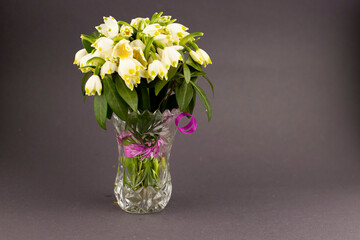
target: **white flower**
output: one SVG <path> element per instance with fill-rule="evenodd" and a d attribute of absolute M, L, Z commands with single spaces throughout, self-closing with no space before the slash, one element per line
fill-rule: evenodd
<path fill-rule="evenodd" d="M 139 18 L 132 19 L 130 23 L 130 25 L 134 27 L 136 29 L 138 29 L 139 24 L 141 20 L 144 20 L 145 24 L 148 24 L 150 22 L 149 19 L 150 18 L 143 18 L 137 17 Z"/>
<path fill-rule="evenodd" d="M 178 65 L 178 61 L 182 60 L 182 57 L 178 50 L 182 50 L 184 48 L 181 46 L 169 46 L 171 47 L 166 47 L 162 50 L 163 49 L 158 49 L 158 51 L 161 57 L 161 61 L 164 65 L 167 70 L 171 67 L 170 66 L 176 67 Z"/>
<path fill-rule="evenodd" d="M 202 49 L 198 49 L 197 51 L 196 49 L 196 53 L 200 56 L 203 61 L 203 65 L 206 67 L 207 64 L 212 64 L 212 62 L 208 54 Z"/>
<path fill-rule="evenodd" d="M 130 45 L 128 40 L 124 39 L 122 39 L 116 44 L 113 50 L 112 55 L 115 58 L 132 58 L 133 54 L 133 49 Z"/>
<path fill-rule="evenodd" d="M 90 53 L 81 58 L 80 63 L 80 69 L 83 73 L 87 72 L 92 71 L 91 65 L 92 66 L 96 66 L 96 62 L 93 63 L 91 62 L 88 63 L 89 60 L 94 57 L 98 57 L 102 58 L 101 54 L 97 49 L 94 53 Z"/>
<path fill-rule="evenodd" d="M 125 59 L 121 59 L 119 64 L 118 71 L 120 76 L 126 81 L 130 79 L 132 77 L 139 76 L 139 70 L 144 68 L 141 63 L 136 60 L 137 59 L 129 58 L 123 58 Z"/>
<path fill-rule="evenodd" d="M 140 47 L 137 47 L 133 48 L 133 58 L 140 62 L 144 67 L 147 65 L 147 61 L 144 55 L 143 51 Z"/>
<path fill-rule="evenodd" d="M 114 42 L 113 40 L 106 37 L 101 37 L 95 41 L 91 46 L 100 51 L 101 52 L 105 52 L 111 49 L 112 49 Z"/>
<path fill-rule="evenodd" d="M 95 75 L 92 75 L 87 81 L 85 85 L 85 94 L 89 96 L 95 95 L 97 91 L 98 95 L 101 95 L 102 88 L 102 84 L 100 79 L 99 76 Z"/>
<path fill-rule="evenodd" d="M 79 65 L 81 60 L 84 56 L 88 54 L 86 50 L 87 49 L 82 49 L 78 51 L 75 55 L 74 64 Z"/>
<path fill-rule="evenodd" d="M 171 35 L 160 34 L 156 36 L 155 35 L 154 40 L 159 42 L 163 44 L 165 46 L 172 46 L 173 44 L 173 39 Z"/>
<path fill-rule="evenodd" d="M 174 41 L 174 42 L 178 42 L 180 40 L 185 36 L 189 34 L 189 33 L 185 31 L 189 29 L 181 24 L 177 23 L 174 23 L 167 25 L 167 27 L 166 27 L 170 33 Z"/>
<path fill-rule="evenodd" d="M 136 47 L 140 47 L 143 51 L 145 48 L 145 44 L 139 39 L 135 39 L 137 40 L 132 41 L 130 44 L 131 47 L 135 48 Z"/>
<path fill-rule="evenodd" d="M 99 32 L 107 37 L 111 38 L 111 39 L 117 36 L 119 32 L 119 27 L 117 21 L 111 16 L 107 17 L 104 17 L 104 24 L 98 25 L 100 26 L 95 27 Z"/>
<path fill-rule="evenodd" d="M 129 26 L 123 25 L 122 25 L 120 29 L 120 34 L 125 37 L 129 37 L 132 36 L 133 32 L 133 28 Z"/>
<path fill-rule="evenodd" d="M 109 61 L 105 62 L 101 68 L 100 75 L 102 79 L 105 77 L 105 74 L 111 74 L 116 71 L 117 67 L 117 64 Z"/>
<path fill-rule="evenodd" d="M 158 24 L 151 24 L 147 26 L 146 26 L 144 30 L 143 31 L 144 34 L 147 34 L 151 36 L 156 36 L 160 34 L 161 26 Z"/>
<path fill-rule="evenodd" d="M 86 66 L 90 66 L 87 63 L 87 61 L 93 57 L 93 54 L 89 53 L 91 54 L 88 54 L 81 58 L 79 66 L 80 66 L 80 69 L 83 73 L 88 72 L 92 70 L 92 68 Z"/>
<path fill-rule="evenodd" d="M 144 68 L 141 63 L 136 60 L 136 59 L 130 57 L 128 58 L 120 58 L 120 62 L 119 65 L 118 70 L 117 70 L 122 79 L 124 79 L 125 83 L 129 87 L 132 91 L 134 87 L 135 86 L 140 83 L 141 78 L 140 74 L 140 70 L 143 70 Z"/>
<path fill-rule="evenodd" d="M 192 50 L 189 52 L 189 53 L 191 57 L 193 60 L 201 65 L 203 65 L 203 59 L 201 55 L 200 55 L 196 52 Z"/>
<path fill-rule="evenodd" d="M 109 50 L 101 52 L 99 52 L 99 58 L 100 57 L 106 60 L 107 61 L 113 60 L 112 59 L 112 57 L 113 49 L 109 49 Z M 97 49 L 95 53 L 97 53 L 98 51 Z"/>
<path fill-rule="evenodd" d="M 171 16 L 161 16 L 160 19 L 157 20 L 158 22 L 163 23 L 169 22 L 171 20 Z"/>
<path fill-rule="evenodd" d="M 80 66 L 81 68 L 87 66 L 87 61 L 93 57 L 93 54 L 91 53 L 89 54 L 88 54 L 82 57 L 80 61 Z"/>
<path fill-rule="evenodd" d="M 101 53 L 98 51 L 93 52 L 95 53 L 90 53 L 86 55 L 82 58 L 81 57 L 80 63 L 80 67 L 93 66 L 91 63 L 87 63 L 88 61 L 89 60 L 94 57 L 101 57 Z"/>
<path fill-rule="evenodd" d="M 143 68 L 145 69 L 140 69 L 139 72 L 139 76 L 142 78 L 149 78 L 149 75 L 147 69 Z"/>
<path fill-rule="evenodd" d="M 157 75 L 161 78 L 159 79 L 163 79 L 167 80 L 167 70 L 163 64 L 163 63 L 158 60 L 154 60 L 153 62 L 149 64 L 148 69 L 148 71 L 149 79 L 153 80 L 154 80 Z M 150 82 L 149 80 L 147 81 Z"/>

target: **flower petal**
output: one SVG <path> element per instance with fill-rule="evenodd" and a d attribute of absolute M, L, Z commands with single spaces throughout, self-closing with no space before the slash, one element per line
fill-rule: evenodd
<path fill-rule="evenodd" d="M 104 63 L 104 64 L 101 68 L 100 74 L 102 79 L 104 78 L 106 74 L 111 74 L 116 71 L 117 65 L 118 64 L 108 61 Z"/>

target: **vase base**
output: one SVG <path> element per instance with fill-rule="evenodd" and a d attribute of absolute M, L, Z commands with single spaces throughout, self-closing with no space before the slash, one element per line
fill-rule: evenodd
<path fill-rule="evenodd" d="M 120 184 L 115 187 L 114 192 L 116 197 L 118 201 L 118 204 L 124 212 L 139 214 L 154 213 L 162 211 L 168 203 L 170 199 L 172 190 L 172 186 L 171 181 L 169 181 L 160 188 L 155 188 L 150 186 L 146 187 L 141 187 L 135 190 L 125 185 Z"/>

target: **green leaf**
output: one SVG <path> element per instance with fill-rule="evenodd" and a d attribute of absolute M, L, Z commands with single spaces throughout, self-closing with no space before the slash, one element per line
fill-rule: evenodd
<path fill-rule="evenodd" d="M 193 38 L 197 36 L 203 36 L 203 33 L 201 32 L 195 32 L 193 33 L 192 33 L 186 36 L 180 41 L 179 45 L 182 46 L 183 46 L 189 41 Z"/>
<path fill-rule="evenodd" d="M 149 38 L 144 49 L 144 54 L 146 59 L 150 58 L 149 57 L 150 52 L 149 54 L 149 52 L 152 45 L 153 40 L 154 42 L 154 37 L 150 37 L 152 38 Z"/>
<path fill-rule="evenodd" d="M 85 85 L 88 78 L 91 72 L 87 72 L 86 74 L 85 72 L 82 78 L 81 85 L 81 90 L 83 95 L 85 96 Z"/>
<path fill-rule="evenodd" d="M 167 109 L 171 110 L 175 108 L 178 108 L 179 107 L 176 100 L 176 94 L 172 94 L 174 95 L 171 95 L 168 99 L 166 103 L 165 109 L 163 110 Z"/>
<path fill-rule="evenodd" d="M 149 112 L 151 108 L 150 97 L 149 92 L 145 82 L 143 80 L 140 85 L 139 84 L 141 94 L 140 98 L 142 109 L 143 110 L 149 110 Z"/>
<path fill-rule="evenodd" d="M 95 69 L 94 70 L 94 75 L 99 75 L 100 74 L 101 66 L 102 65 L 97 65 Z"/>
<path fill-rule="evenodd" d="M 145 25 L 143 24 L 145 24 L 144 20 L 140 20 L 139 22 L 137 32 L 138 30 L 137 34 L 138 34 L 143 30 Z"/>
<path fill-rule="evenodd" d="M 107 111 L 107 107 L 108 107 L 106 99 L 104 95 L 100 95 L 100 96 L 96 94 L 94 98 L 94 109 L 95 117 L 99 125 L 105 130 L 106 130 L 106 125 Z"/>
<path fill-rule="evenodd" d="M 99 65 L 102 66 L 105 62 L 106 61 L 102 58 L 98 57 L 94 57 L 90 59 L 86 62 L 86 65 L 99 66 Z"/>
<path fill-rule="evenodd" d="M 171 81 L 177 72 L 177 71 L 180 66 L 180 65 L 177 67 L 172 67 L 172 65 L 168 71 L 167 76 L 168 74 L 168 80 L 166 81 Z"/>
<path fill-rule="evenodd" d="M 214 98 L 214 88 L 212 83 L 209 78 L 205 75 L 202 76 L 208 81 L 208 82 L 211 87 L 213 96 Z"/>
<path fill-rule="evenodd" d="M 176 68 L 171 66 L 169 70 L 168 69 L 167 77 L 168 75 L 168 80 L 160 80 L 160 79 L 155 82 L 155 95 L 158 96 L 158 95 L 163 88 L 167 83 L 171 82 L 173 78 L 176 74 L 179 67 Z"/>
<path fill-rule="evenodd" d="M 114 78 L 117 91 L 121 97 L 123 99 L 124 99 L 127 104 L 135 111 L 137 111 L 138 105 L 138 96 L 136 90 L 130 90 L 126 85 L 124 81 L 118 74 L 114 74 L 115 76 L 115 78 Z"/>
<path fill-rule="evenodd" d="M 155 23 L 154 22 L 157 18 L 159 14 L 160 13 L 155 12 L 152 16 L 150 20 L 150 23 L 149 24 Z"/>
<path fill-rule="evenodd" d="M 203 71 L 202 66 L 197 63 L 193 61 L 191 57 L 188 57 L 186 61 L 185 62 L 186 64 L 201 72 Z"/>
<path fill-rule="evenodd" d="M 155 84 L 155 95 L 157 96 L 164 87 L 164 86 L 169 82 L 164 79 L 162 80 L 159 79 Z"/>
<path fill-rule="evenodd" d="M 84 40 L 86 40 L 92 44 L 93 43 L 96 41 L 96 37 L 89 35 L 81 34 L 80 38 Z"/>
<path fill-rule="evenodd" d="M 206 74 L 204 71 L 193 71 L 195 72 L 191 72 L 191 77 L 195 77 L 207 75 Z"/>
<path fill-rule="evenodd" d="M 81 42 L 82 40 L 82 44 L 84 48 L 85 48 L 88 53 L 91 53 L 94 48 L 92 46 L 91 48 L 91 43 L 89 41 L 82 39 Z"/>
<path fill-rule="evenodd" d="M 192 114 L 196 104 L 196 91 L 193 91 L 193 95 L 191 100 L 188 106 L 185 111 L 186 112 Z"/>
<path fill-rule="evenodd" d="M 175 89 L 176 97 L 177 102 L 180 109 L 180 111 L 184 111 L 188 106 L 192 98 L 193 94 L 193 87 L 189 84 L 184 81 L 183 82 L 179 87 Z"/>
<path fill-rule="evenodd" d="M 107 105 L 107 118 L 110 120 L 112 117 L 113 112 L 110 106 L 109 105 L 108 103 Z"/>
<path fill-rule="evenodd" d="M 208 121 L 212 120 L 211 119 L 212 113 L 212 109 L 209 101 L 204 91 L 195 83 L 191 81 L 190 82 L 193 86 L 199 96 L 202 103 L 205 108 L 205 109 L 207 113 Z"/>
<path fill-rule="evenodd" d="M 90 45 L 96 41 L 96 38 L 97 37 L 91 36 L 96 34 L 92 33 L 92 35 L 89 35 L 81 34 L 81 40 L 84 47 L 88 53 L 91 53 L 94 48 Z"/>
<path fill-rule="evenodd" d="M 103 87 L 104 94 L 109 105 L 115 114 L 121 119 L 125 121 L 126 121 L 128 113 L 128 106 L 124 101 L 119 95 L 117 91 L 114 83 L 111 77 L 111 75 L 106 75 L 104 79 L 103 80 Z"/>
<path fill-rule="evenodd" d="M 183 65 L 183 71 L 186 83 L 189 83 L 191 78 L 191 73 L 189 68 L 185 62 Z"/>
<path fill-rule="evenodd" d="M 93 32 L 88 36 L 91 36 L 95 38 L 95 39 L 99 38 L 100 34 L 97 30 Z"/>

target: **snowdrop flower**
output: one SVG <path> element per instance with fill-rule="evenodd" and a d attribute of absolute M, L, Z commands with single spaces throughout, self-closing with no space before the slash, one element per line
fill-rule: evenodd
<path fill-rule="evenodd" d="M 155 35 L 154 40 L 159 42 L 163 44 L 165 46 L 172 46 L 173 44 L 173 39 L 171 35 L 168 35 L 160 34 L 156 36 Z"/>
<path fill-rule="evenodd" d="M 99 56 L 107 61 L 109 61 L 111 58 L 113 50 L 113 46 L 114 42 L 113 40 L 105 37 L 102 37 L 98 39 L 91 45 L 96 49 L 96 52 L 93 54 L 98 54 Z"/>
<path fill-rule="evenodd" d="M 158 22 L 163 23 L 169 22 L 171 20 L 171 16 L 161 16 L 159 20 L 158 18 Z"/>
<path fill-rule="evenodd" d="M 199 48 L 199 49 L 196 50 L 196 53 L 199 55 L 203 62 L 204 67 L 206 67 L 207 64 L 212 64 L 212 62 L 209 56 L 204 50 Z"/>
<path fill-rule="evenodd" d="M 168 25 L 167 25 L 166 29 L 167 28 L 170 34 L 174 40 L 176 42 L 177 42 L 183 38 L 185 36 L 189 34 L 189 33 L 185 31 L 189 29 L 188 28 L 181 24 L 177 23 L 173 23 Z"/>
<path fill-rule="evenodd" d="M 112 49 L 114 42 L 113 40 L 106 37 L 101 37 L 95 41 L 91 46 L 100 51 L 100 52 L 104 52 L 109 50 Z"/>
<path fill-rule="evenodd" d="M 156 36 L 160 34 L 161 26 L 158 24 L 151 24 L 147 26 L 146 26 L 144 30 L 143 31 L 144 34 L 147 34 L 151 36 Z"/>
<path fill-rule="evenodd" d="M 116 44 L 113 50 L 112 55 L 115 58 L 132 58 L 133 54 L 133 49 L 130 45 L 128 40 L 124 39 L 122 39 Z"/>
<path fill-rule="evenodd" d="M 123 58 L 125 59 L 121 59 L 119 64 L 118 71 L 119 75 L 126 81 L 128 81 L 133 77 L 137 77 L 140 75 L 139 70 L 144 68 L 141 63 L 136 60 L 137 59 L 129 58 Z"/>
<path fill-rule="evenodd" d="M 106 60 L 107 61 L 113 60 L 112 59 L 112 57 L 113 49 L 109 49 L 109 50 L 101 52 L 99 52 L 99 57 L 100 57 Z"/>
<path fill-rule="evenodd" d="M 102 79 L 105 77 L 105 74 L 111 74 L 116 71 L 117 67 L 117 64 L 109 61 L 105 62 L 101 68 L 100 75 Z"/>
<path fill-rule="evenodd" d="M 193 60 L 201 65 L 203 65 L 204 61 L 203 63 L 203 59 L 201 55 L 196 52 L 192 50 L 189 52 L 189 54 Z"/>
<path fill-rule="evenodd" d="M 133 58 L 121 58 L 120 61 L 119 65 L 118 70 L 117 70 L 119 74 L 125 82 L 129 89 L 133 90 L 134 86 L 138 86 L 136 85 L 140 83 L 141 78 L 140 74 L 140 70 L 143 70 L 144 68 L 140 62 Z"/>
<path fill-rule="evenodd" d="M 87 66 L 87 61 L 93 57 L 93 54 L 91 53 L 89 54 L 88 54 L 82 57 L 80 61 L 80 66 L 81 68 Z"/>
<path fill-rule="evenodd" d="M 99 76 L 95 75 L 92 75 L 87 81 L 85 85 L 85 94 L 89 96 L 95 95 L 97 91 L 98 95 L 101 95 L 102 88 L 102 84 L 100 79 Z"/>
<path fill-rule="evenodd" d="M 92 68 L 86 66 L 90 66 L 91 65 L 87 64 L 87 61 L 91 59 L 93 56 L 93 54 L 89 53 L 91 54 L 88 54 L 81 58 L 79 66 L 80 66 L 80 69 L 83 73 L 88 72 L 92 70 Z"/>
<path fill-rule="evenodd" d="M 136 29 L 138 29 L 140 21 L 143 20 L 145 21 L 142 21 L 146 23 L 144 24 L 148 24 L 150 22 L 149 19 L 150 18 L 143 18 L 137 17 L 139 18 L 132 19 L 130 23 L 130 25 L 134 27 Z"/>
<path fill-rule="evenodd" d="M 146 66 L 147 65 L 147 61 L 144 55 L 143 50 L 139 47 L 134 47 L 133 50 L 133 58 L 140 62 L 143 66 Z"/>
<path fill-rule="evenodd" d="M 89 60 L 94 57 L 101 57 L 101 53 L 98 51 L 93 52 L 95 53 L 90 53 L 86 55 L 82 58 L 81 59 L 80 63 L 80 67 L 92 66 L 96 66 L 94 65 L 90 62 L 88 64 L 88 60 Z"/>
<path fill-rule="evenodd" d="M 121 36 L 128 37 L 132 36 L 133 32 L 133 28 L 129 26 L 123 25 L 122 25 L 120 29 L 120 32 Z"/>
<path fill-rule="evenodd" d="M 100 26 L 95 27 L 99 32 L 107 37 L 111 38 L 111 39 L 117 36 L 119 32 L 119 27 L 117 21 L 111 16 L 107 17 L 104 17 L 104 24 L 98 25 Z"/>
<path fill-rule="evenodd" d="M 139 39 L 135 39 L 137 40 L 132 41 L 130 44 L 131 47 L 135 48 L 136 47 L 140 47 L 143 51 L 145 48 L 145 44 Z"/>
<path fill-rule="evenodd" d="M 81 58 L 80 63 L 80 69 L 83 73 L 87 72 L 92 71 L 91 65 L 92 66 L 96 66 L 96 61 L 95 63 L 89 62 L 88 62 L 91 58 L 95 57 L 99 57 L 102 58 L 102 57 L 101 53 L 97 50 L 93 53 L 90 53 Z"/>
<path fill-rule="evenodd" d="M 88 54 L 86 50 L 87 49 L 82 49 L 78 51 L 75 55 L 74 64 L 79 65 L 80 65 L 80 62 L 83 57 Z"/>
<path fill-rule="evenodd" d="M 154 80 L 157 75 L 159 76 L 161 80 L 165 78 L 166 81 L 167 79 L 167 70 L 163 64 L 163 63 L 158 60 L 154 60 L 153 62 L 149 64 L 148 68 L 148 72 L 149 78 L 148 77 L 148 83 L 152 81 L 149 81 L 149 79 Z"/>
<path fill-rule="evenodd" d="M 121 77 L 125 82 L 129 89 L 133 90 L 134 86 L 140 83 L 141 78 L 140 74 L 140 70 L 145 69 L 141 62 L 133 58 L 134 53 L 134 49 L 130 45 L 128 40 L 122 39 L 118 43 L 114 48 L 113 57 L 119 58 L 119 66 L 117 71 Z M 141 48 L 136 48 L 135 56 L 142 58 L 143 54 Z M 147 60 L 144 58 L 145 62 Z"/>
<path fill-rule="evenodd" d="M 166 47 L 162 50 L 163 49 L 158 49 L 158 51 L 161 57 L 161 61 L 164 65 L 167 70 L 171 67 L 170 66 L 176 67 L 178 65 L 178 61 L 182 60 L 182 57 L 178 50 L 182 50 L 184 48 L 181 46 L 169 46 L 171 47 Z"/>

